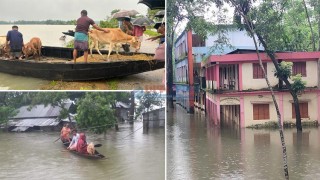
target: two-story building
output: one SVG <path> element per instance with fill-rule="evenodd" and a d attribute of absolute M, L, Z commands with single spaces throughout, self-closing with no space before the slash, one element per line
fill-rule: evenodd
<path fill-rule="evenodd" d="M 225 54 L 229 52 L 233 51 L 238 48 L 253 48 L 254 46 L 252 39 L 247 35 L 245 31 L 242 31 L 230 28 L 230 29 L 226 35 L 230 45 L 223 45 L 218 48 L 214 48 L 218 43 L 220 36 L 219 34 L 209 35 L 206 40 L 202 38 L 190 30 L 188 31 L 183 31 L 178 37 L 175 42 L 175 77 L 174 82 L 176 90 L 176 103 L 186 109 L 188 113 L 193 113 L 195 107 L 196 108 L 203 110 L 205 109 L 206 88 L 205 71 L 201 66 L 201 62 L 205 59 L 210 55 L 217 54 Z"/>
<path fill-rule="evenodd" d="M 261 124 L 272 121 L 277 121 L 277 117 L 270 91 L 268 89 L 262 69 L 259 65 L 258 57 L 255 52 L 237 50 L 233 52 L 225 55 L 214 55 L 210 56 L 207 62 L 202 64 L 205 69 L 207 90 L 206 95 L 206 112 L 210 120 L 217 125 L 238 125 L 241 127 L 245 127 L 257 124 Z M 284 61 L 293 63 L 292 72 L 293 75 L 302 74 L 302 80 L 307 82 L 305 91 L 298 96 L 302 121 L 316 121 L 320 122 L 320 52 L 285 52 L 276 54 L 278 62 Z M 274 75 L 275 69 L 273 63 L 266 54 L 262 52 L 261 57 L 265 69 L 271 85 L 274 89 L 276 98 L 281 115 L 281 123 L 285 121 L 295 123 L 295 112 L 292 97 L 287 89 L 278 87 L 282 84 Z"/>

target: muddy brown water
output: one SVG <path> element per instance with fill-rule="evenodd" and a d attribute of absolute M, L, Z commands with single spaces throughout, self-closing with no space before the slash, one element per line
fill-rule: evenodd
<path fill-rule="evenodd" d="M 278 130 L 256 130 L 248 129 L 240 130 L 229 128 L 225 128 L 221 129 L 213 126 L 206 120 L 204 115 L 198 112 L 193 115 L 187 114 L 181 107 L 177 107 L 174 111 L 170 110 L 167 115 L 167 179 L 170 180 L 182 179 L 186 180 L 203 179 L 270 179 L 284 179 L 282 156 L 282 152 Z M 284 132 L 287 148 L 289 172 L 290 179 L 320 179 L 320 128 L 305 128 L 299 141 L 297 138 L 296 129 L 286 129 Z"/>
<path fill-rule="evenodd" d="M 92 160 L 81 157 L 66 151 L 60 141 L 54 142 L 57 138 L 59 133 L 52 132 L 8 133 L 0 133 L 0 179 L 30 179 L 34 180 L 53 179 L 81 179 L 86 180 L 90 179 L 101 180 L 109 179 L 116 180 L 125 180 L 129 179 L 136 180 L 148 179 L 161 180 L 165 179 L 165 134 L 164 129 L 150 129 L 149 134 L 142 134 L 142 123 L 136 123 L 133 127 L 127 124 L 121 125 L 119 132 L 110 131 L 105 138 L 103 135 L 96 135 L 88 134 L 88 142 L 101 143 L 102 147 L 95 148 L 108 159 L 103 160 Z"/>

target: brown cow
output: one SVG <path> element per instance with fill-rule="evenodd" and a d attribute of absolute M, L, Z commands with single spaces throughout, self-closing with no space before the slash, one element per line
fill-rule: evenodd
<path fill-rule="evenodd" d="M 7 58 L 10 58 L 10 46 L 8 45 L 3 44 L 1 45 L 0 46 L 0 56 L 3 56 Z"/>
<path fill-rule="evenodd" d="M 116 47 L 116 53 L 118 54 L 119 47 L 118 49 L 117 46 L 119 46 L 119 44 L 123 44 L 127 43 L 132 45 L 134 48 L 138 49 L 139 44 L 138 39 L 137 37 L 133 36 L 131 36 L 125 33 L 119 28 L 103 28 L 110 31 L 109 33 L 105 33 L 105 32 L 94 29 L 92 30 L 88 33 L 90 38 L 92 39 L 92 44 L 90 47 L 90 53 L 92 56 L 92 49 L 95 45 L 95 47 L 100 55 L 102 56 L 102 55 L 98 48 L 98 43 L 105 44 L 109 44 L 108 57 L 108 61 L 113 48 Z"/>
<path fill-rule="evenodd" d="M 38 60 L 40 60 L 41 54 L 41 50 L 42 44 L 40 38 L 35 37 L 33 38 L 29 41 L 29 42 L 25 44 L 22 50 L 24 54 L 26 59 L 30 56 L 34 56 L 33 57 L 37 56 L 38 58 Z"/>

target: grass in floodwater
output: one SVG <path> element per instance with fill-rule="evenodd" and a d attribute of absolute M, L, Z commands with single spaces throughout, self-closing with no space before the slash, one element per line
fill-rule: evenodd
<path fill-rule="evenodd" d="M 117 90 L 118 89 L 118 85 L 119 83 L 117 79 L 114 79 L 106 82 L 108 86 L 109 89 L 112 90 Z"/>

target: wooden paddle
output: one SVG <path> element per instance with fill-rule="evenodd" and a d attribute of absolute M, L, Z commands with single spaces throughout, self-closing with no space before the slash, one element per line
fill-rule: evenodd
<path fill-rule="evenodd" d="M 95 144 L 94 147 L 101 147 L 103 145 L 101 144 Z"/>
<path fill-rule="evenodd" d="M 55 142 L 59 140 L 60 138 L 60 137 L 54 141 Z"/>
<path fill-rule="evenodd" d="M 94 147 L 101 147 L 103 145 L 101 144 L 95 144 Z M 62 143 L 65 144 L 70 143 L 68 142 L 64 142 L 66 143 Z"/>

